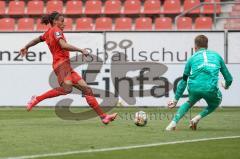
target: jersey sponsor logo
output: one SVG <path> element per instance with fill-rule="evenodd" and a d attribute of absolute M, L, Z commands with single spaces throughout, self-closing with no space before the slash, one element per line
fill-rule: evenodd
<path fill-rule="evenodd" d="M 215 68 L 216 66 L 216 64 L 206 63 L 199 65 L 198 68 L 199 69 L 205 66 L 211 67 Z"/>
<path fill-rule="evenodd" d="M 55 32 L 55 36 L 58 38 L 60 38 L 62 36 L 61 33 L 62 32 Z"/>

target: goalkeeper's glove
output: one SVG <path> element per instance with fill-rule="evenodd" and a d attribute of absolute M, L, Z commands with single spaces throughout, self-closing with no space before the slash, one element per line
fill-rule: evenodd
<path fill-rule="evenodd" d="M 170 109 L 174 108 L 177 104 L 178 101 L 176 99 L 172 99 L 172 100 L 168 102 L 168 106 Z"/>
<path fill-rule="evenodd" d="M 222 80 L 221 85 L 226 91 L 229 87 L 226 86 L 226 82 L 224 81 L 223 82 Z"/>

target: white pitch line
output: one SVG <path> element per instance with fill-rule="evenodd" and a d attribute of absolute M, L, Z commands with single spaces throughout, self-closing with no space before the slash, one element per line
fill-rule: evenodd
<path fill-rule="evenodd" d="M 229 139 L 240 138 L 240 136 L 226 136 L 224 137 L 207 138 L 188 140 L 177 141 L 169 142 L 163 142 L 150 144 L 138 145 L 132 146 L 114 147 L 110 148 L 94 149 L 83 150 L 75 151 L 62 152 L 54 153 L 43 154 L 24 156 L 13 157 L 3 158 L 0 159 L 31 159 L 43 157 L 49 157 L 60 156 L 78 154 L 88 153 L 99 152 L 113 151 L 120 150 L 124 150 L 140 148 L 152 147 L 156 146 L 169 145 L 185 143 L 189 143 L 205 141 L 214 140 Z"/>

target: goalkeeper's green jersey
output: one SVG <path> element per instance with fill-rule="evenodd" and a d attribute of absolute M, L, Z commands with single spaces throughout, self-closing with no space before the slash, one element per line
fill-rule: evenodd
<path fill-rule="evenodd" d="M 213 91 L 217 89 L 218 89 L 218 80 L 219 72 L 221 72 L 224 77 L 226 84 L 227 88 L 231 83 L 232 81 L 232 77 L 227 68 L 221 56 L 216 52 L 204 49 L 199 49 L 187 62 L 184 72 L 185 75 L 189 76 L 188 82 L 188 86 L 190 90 L 192 89 L 196 90 Z"/>
<path fill-rule="evenodd" d="M 184 76 L 188 76 L 188 80 L 187 83 L 183 80 L 179 83 L 175 96 L 177 100 L 181 97 L 186 86 L 188 83 L 188 89 L 191 93 L 191 90 L 196 91 L 216 91 L 218 90 L 218 86 L 219 72 L 221 72 L 225 80 L 227 89 L 231 84 L 232 82 L 232 77 L 225 64 L 221 56 L 216 52 L 212 51 L 202 48 L 197 51 L 187 62 L 184 71 Z"/>

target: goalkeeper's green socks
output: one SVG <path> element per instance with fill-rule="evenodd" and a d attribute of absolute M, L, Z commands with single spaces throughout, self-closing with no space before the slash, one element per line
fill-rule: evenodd
<path fill-rule="evenodd" d="M 177 112 L 174 117 L 173 120 L 174 122 L 178 123 L 181 118 L 187 113 L 190 108 L 190 104 L 187 102 L 186 102 L 178 108 Z"/>
<path fill-rule="evenodd" d="M 215 105 L 207 106 L 207 107 L 203 109 L 203 111 L 198 114 L 202 117 L 200 118 L 202 118 L 208 115 L 214 111 L 218 106 L 217 104 Z"/>

